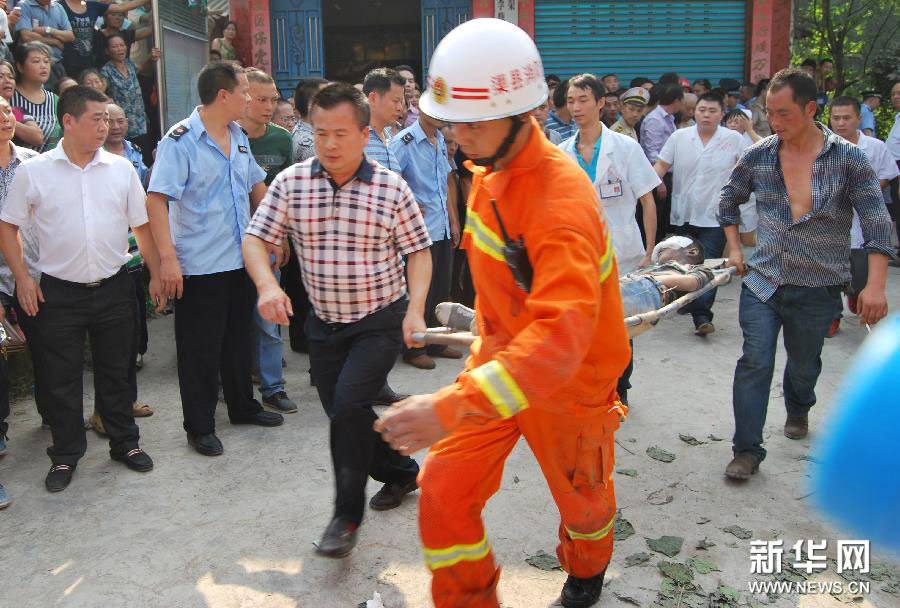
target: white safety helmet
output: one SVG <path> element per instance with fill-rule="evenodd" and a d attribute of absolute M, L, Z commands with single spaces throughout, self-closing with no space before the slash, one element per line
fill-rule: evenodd
<path fill-rule="evenodd" d="M 448 33 L 435 49 L 429 66 L 427 87 L 419 102 L 420 110 L 434 119 L 454 123 L 469 123 L 505 118 L 529 112 L 545 101 L 548 95 L 541 58 L 535 44 L 526 32 L 507 21 L 490 18 L 481 18 L 465 22 Z"/>

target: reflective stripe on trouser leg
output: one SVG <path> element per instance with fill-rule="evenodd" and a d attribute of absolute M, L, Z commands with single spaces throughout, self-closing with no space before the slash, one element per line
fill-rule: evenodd
<path fill-rule="evenodd" d="M 433 446 L 424 463 L 418 479 L 420 488 L 419 509 L 419 526 L 426 562 L 432 574 L 432 596 L 436 608 L 498 608 L 496 587 L 499 575 L 481 517 L 483 506 L 500 486 L 504 461 L 521 435 L 514 419 L 495 418 L 480 424 L 463 424 L 448 436 Z"/>

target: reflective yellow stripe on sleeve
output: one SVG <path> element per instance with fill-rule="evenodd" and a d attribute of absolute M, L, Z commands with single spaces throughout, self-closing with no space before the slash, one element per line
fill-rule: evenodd
<path fill-rule="evenodd" d="M 485 226 L 476 213 L 470 209 L 467 213 L 465 230 L 463 231 L 470 234 L 474 245 L 485 254 L 499 261 L 504 262 L 504 257 L 502 252 L 503 242 L 498 235 Z"/>
<path fill-rule="evenodd" d="M 485 558 L 491 552 L 491 546 L 485 534 L 482 540 L 476 543 L 468 545 L 456 545 L 442 549 L 424 549 L 426 565 L 431 571 L 452 566 L 462 561 L 478 561 Z"/>
<path fill-rule="evenodd" d="M 565 526 L 566 532 L 572 540 L 579 540 L 596 541 L 605 538 L 610 532 L 614 523 L 615 517 L 613 517 L 605 526 L 598 530 L 590 533 L 582 533 L 576 532 L 567 526 Z"/>
<path fill-rule="evenodd" d="M 614 250 L 612 243 L 611 235 L 607 233 L 606 237 L 606 248 L 604 253 L 600 260 L 600 283 L 604 282 L 610 275 L 612 273 L 614 257 Z"/>
<path fill-rule="evenodd" d="M 470 375 L 498 412 L 504 418 L 508 418 L 519 413 L 528 407 L 528 402 L 524 394 L 515 381 L 500 362 L 493 360 L 473 370 Z"/>

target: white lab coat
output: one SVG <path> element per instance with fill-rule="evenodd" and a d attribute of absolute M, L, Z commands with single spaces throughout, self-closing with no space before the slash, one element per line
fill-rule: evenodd
<path fill-rule="evenodd" d="M 646 251 L 635 216 L 638 199 L 658 186 L 661 182 L 639 144 L 630 137 L 614 132 L 602 124 L 601 141 L 594 185 L 605 211 L 617 261 L 619 277 L 637 269 Z M 576 135 L 560 144 L 560 148 L 577 163 Z M 603 197 L 603 187 L 613 184 L 621 180 L 621 195 Z"/>

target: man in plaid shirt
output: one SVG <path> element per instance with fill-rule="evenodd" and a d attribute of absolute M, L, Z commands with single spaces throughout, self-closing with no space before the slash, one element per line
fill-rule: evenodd
<path fill-rule="evenodd" d="M 414 460 L 391 449 L 372 428 L 377 417 L 372 408 L 373 399 L 384 384 L 404 342 L 413 347 L 411 333 L 425 330 L 424 307 L 431 276 L 430 237 L 413 195 L 400 176 L 365 158 L 364 149 L 369 140 L 369 107 L 362 94 L 350 85 L 334 84 L 321 89 L 312 100 L 311 113 L 317 156 L 287 169 L 276 177 L 249 225 L 243 247 L 246 266 L 257 287 L 261 317 L 287 326 L 293 313 L 289 297 L 281 290 L 269 265 L 268 249 L 290 235 L 297 251 L 302 277 L 314 310 L 305 323 L 313 379 L 330 422 L 330 443 L 336 479 L 335 513 L 317 547 L 320 556 L 342 558 L 352 551 L 364 512 L 365 486 L 368 476 L 386 484 L 370 501 L 371 509 L 384 510 L 399 506 L 403 496 L 415 490 L 418 466 Z M 407 256 L 408 294 L 401 255 Z"/>
<path fill-rule="evenodd" d="M 821 349 L 835 310 L 833 302 L 849 279 L 850 233 L 854 212 L 858 213 L 868 256 L 868 284 L 857 297 L 860 323 L 875 324 L 887 314 L 885 291 L 890 245 L 890 224 L 877 177 L 863 152 L 814 120 L 817 109 L 815 81 L 794 67 L 776 73 L 769 86 L 766 105 L 768 119 L 774 134 L 745 151 L 720 194 L 718 218 L 728 240 L 730 262 L 745 276 L 740 299 L 739 319 L 744 338 L 743 355 L 736 364 L 733 392 L 735 424 L 732 459 L 724 472 L 730 479 L 745 480 L 755 473 L 766 454 L 762 444 L 779 332 L 783 329 L 787 356 L 783 384 L 787 416 L 783 432 L 789 439 L 803 439 L 808 433 L 808 411 L 816 403 L 815 387 L 821 368 Z M 739 241 L 739 208 L 754 192 L 759 216 L 759 245 L 745 264 Z"/>

